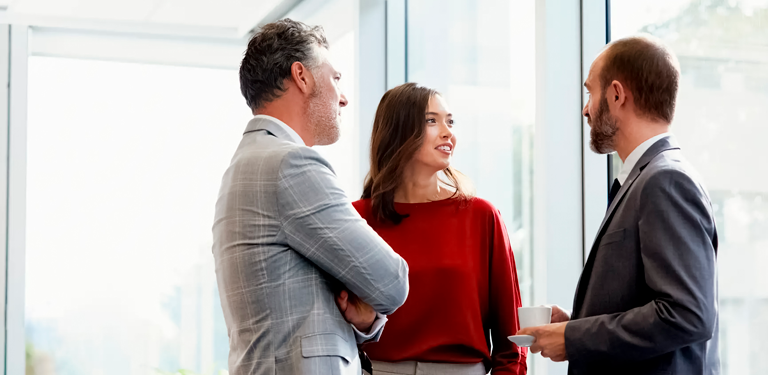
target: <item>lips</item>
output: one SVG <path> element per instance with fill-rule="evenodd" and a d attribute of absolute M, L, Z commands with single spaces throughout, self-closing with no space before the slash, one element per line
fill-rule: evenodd
<path fill-rule="evenodd" d="M 454 146 L 450 143 L 445 143 L 436 147 L 435 149 L 444 153 L 448 155 L 450 155 L 452 151 L 453 147 Z"/>

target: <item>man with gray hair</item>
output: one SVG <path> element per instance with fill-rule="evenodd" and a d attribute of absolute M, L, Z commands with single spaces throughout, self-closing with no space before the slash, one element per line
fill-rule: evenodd
<path fill-rule="evenodd" d="M 230 341 L 229 370 L 232 375 L 271 374 L 360 374 L 362 370 L 356 344 L 379 339 L 386 317 L 403 304 L 408 294 L 408 266 L 359 216 L 337 181 L 330 164 L 310 147 L 331 144 L 339 139 L 340 109 L 348 104 L 338 85 L 341 76 L 328 60 L 328 43 L 321 28 L 285 19 L 264 26 L 250 41 L 240 68 L 241 91 L 255 117 L 248 124 L 242 139 L 223 178 L 215 211 L 213 252 L 221 301 Z"/>

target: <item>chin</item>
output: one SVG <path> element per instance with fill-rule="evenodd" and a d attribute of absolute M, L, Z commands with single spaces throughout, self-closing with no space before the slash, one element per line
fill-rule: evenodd
<path fill-rule="evenodd" d="M 435 168 L 437 173 L 438 172 L 444 170 L 449 167 L 451 166 L 450 161 L 444 161 L 446 162 L 435 163 Z"/>

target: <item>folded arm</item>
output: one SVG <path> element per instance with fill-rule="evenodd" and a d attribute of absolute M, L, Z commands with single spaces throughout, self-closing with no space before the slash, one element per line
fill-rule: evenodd
<path fill-rule="evenodd" d="M 278 183 L 278 205 L 283 232 L 290 246 L 343 285 L 380 314 L 390 314 L 403 304 L 408 294 L 408 267 L 405 261 L 390 248 L 366 223 L 355 210 L 338 182 L 329 164 L 314 150 L 302 147 L 291 151 L 285 155 L 280 167 Z"/>

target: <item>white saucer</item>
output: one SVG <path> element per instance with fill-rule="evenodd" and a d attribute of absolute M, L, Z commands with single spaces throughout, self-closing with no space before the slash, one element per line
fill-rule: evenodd
<path fill-rule="evenodd" d="M 508 339 L 520 347 L 529 347 L 535 342 L 535 338 L 533 336 L 527 335 L 514 335 L 512 336 L 508 336 Z"/>

